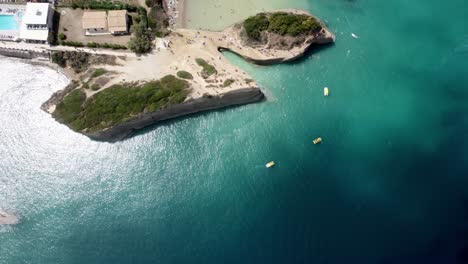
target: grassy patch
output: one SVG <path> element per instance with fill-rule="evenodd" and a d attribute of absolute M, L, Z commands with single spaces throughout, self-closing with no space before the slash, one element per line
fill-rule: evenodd
<path fill-rule="evenodd" d="M 203 68 L 202 72 L 201 73 L 203 78 L 207 78 L 212 75 L 217 74 L 217 71 L 215 67 L 210 64 L 208 64 L 205 60 L 200 58 L 196 58 L 195 60 L 197 64 Z"/>
<path fill-rule="evenodd" d="M 193 75 L 190 73 L 186 71 L 178 71 L 177 73 L 177 77 L 184 79 L 188 79 L 191 80 L 193 79 Z"/>
<path fill-rule="evenodd" d="M 95 70 L 91 76 L 91 78 L 95 78 L 103 75 L 107 73 L 107 70 L 106 70 L 102 68 L 99 68 Z"/>
<path fill-rule="evenodd" d="M 112 86 L 96 94 L 88 99 L 83 105 L 78 113 L 74 111 L 70 118 L 62 119 L 56 118 L 70 125 L 73 129 L 78 131 L 86 129 L 89 132 L 93 132 L 122 123 L 145 112 L 153 112 L 164 108 L 172 104 L 178 104 L 183 102 L 187 97 L 189 90 L 189 85 L 187 81 L 179 79 L 172 75 L 168 75 L 157 81 L 148 82 L 141 85 L 123 84 Z M 68 100 L 64 100 L 61 108 L 70 108 Z M 59 118 L 62 115 L 53 113 Z M 62 111 L 57 112 L 62 114 Z"/>
<path fill-rule="evenodd" d="M 226 79 L 223 84 L 223 87 L 228 87 L 234 83 L 236 81 L 232 79 Z"/>

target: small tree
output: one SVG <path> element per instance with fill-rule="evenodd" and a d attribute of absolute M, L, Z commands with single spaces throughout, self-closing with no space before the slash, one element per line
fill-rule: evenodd
<path fill-rule="evenodd" d="M 150 39 L 148 30 L 146 27 L 146 23 L 140 22 L 140 23 L 132 26 L 132 31 L 134 35 L 130 40 L 128 44 L 128 48 L 138 54 L 145 53 L 149 51 L 150 51 L 151 47 L 151 39 Z"/>
<path fill-rule="evenodd" d="M 154 4 L 153 0 L 145 0 L 145 3 L 147 7 L 151 8 Z"/>
<path fill-rule="evenodd" d="M 66 39 L 66 35 L 65 34 L 61 32 L 61 33 L 58 34 L 58 39 L 62 41 Z"/>

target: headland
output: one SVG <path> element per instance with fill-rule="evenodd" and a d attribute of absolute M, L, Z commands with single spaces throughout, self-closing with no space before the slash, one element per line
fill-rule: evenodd
<path fill-rule="evenodd" d="M 222 55 L 222 51 L 234 52 L 249 62 L 261 65 L 269 65 L 292 61 L 302 56 L 313 46 L 335 42 L 335 37 L 319 19 L 302 10 L 277 10 L 279 11 L 261 13 L 233 25 L 222 31 L 210 31 L 186 29 L 173 29 L 163 37 L 154 39 L 152 51 L 137 55 L 131 52 L 107 50 L 98 48 L 57 46 L 29 48 L 27 53 L 48 54 L 53 62 L 61 66 L 61 71 L 71 80 L 71 84 L 64 89 L 55 93 L 41 108 L 52 115 L 56 120 L 76 131 L 96 140 L 113 142 L 125 139 L 144 127 L 166 120 L 204 111 L 258 102 L 265 98 L 261 88 L 249 74 L 232 64 Z M 19 43 L 11 45 L 14 49 L 28 44 Z M 184 5 L 184 1 L 179 1 L 178 5 Z M 182 11 L 178 16 L 184 16 Z"/>

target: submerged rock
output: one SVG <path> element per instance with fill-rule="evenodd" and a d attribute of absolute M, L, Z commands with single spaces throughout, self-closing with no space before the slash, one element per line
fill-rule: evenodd
<path fill-rule="evenodd" d="M 15 216 L 15 215 L 7 213 L 3 211 L 0 211 L 0 225 L 14 225 L 18 223 L 19 221 L 18 217 Z"/>

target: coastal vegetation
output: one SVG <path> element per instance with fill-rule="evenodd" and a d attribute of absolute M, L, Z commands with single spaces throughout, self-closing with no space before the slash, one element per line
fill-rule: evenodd
<path fill-rule="evenodd" d="M 64 123 L 70 123 L 77 119 L 82 110 L 82 105 L 86 99 L 86 96 L 83 91 L 79 89 L 75 89 L 70 93 L 57 105 L 56 109 L 53 114 L 53 115 L 59 122 Z"/>
<path fill-rule="evenodd" d="M 130 12 L 134 12 L 137 10 L 137 6 L 126 3 L 119 1 L 110 1 L 106 0 L 102 1 L 94 0 L 72 0 L 71 3 L 71 7 L 74 9 L 78 8 L 85 9 L 90 9 L 111 10 L 122 10 L 124 9 Z M 66 6 L 66 4 L 61 4 L 62 6 Z"/>
<path fill-rule="evenodd" d="M 191 79 L 189 80 L 193 79 L 193 75 L 190 73 L 186 71 L 185 71 L 181 70 L 183 71 L 178 71 L 177 73 L 177 77 L 184 79 Z"/>
<path fill-rule="evenodd" d="M 319 31 L 322 27 L 319 21 L 317 21 L 314 17 L 304 14 L 294 14 L 283 12 L 277 12 L 275 13 L 260 13 L 245 20 L 243 24 L 248 37 L 255 40 L 260 40 L 263 32 L 270 32 L 278 34 L 282 36 L 295 36 L 312 33 Z"/>
<path fill-rule="evenodd" d="M 102 68 L 99 68 L 97 69 L 92 73 L 91 78 L 95 78 L 103 75 L 107 73 L 107 70 L 106 70 Z"/>
<path fill-rule="evenodd" d="M 99 90 L 101 87 L 98 83 L 94 83 L 91 87 L 92 90 L 95 91 Z"/>
<path fill-rule="evenodd" d="M 196 58 L 195 60 L 197 64 L 203 68 L 201 73 L 202 77 L 206 79 L 207 78 L 212 75 L 217 74 L 217 71 L 215 67 L 208 63 L 203 59 L 199 58 Z"/>
<path fill-rule="evenodd" d="M 236 81 L 233 79 L 226 79 L 223 84 L 223 87 L 228 87 L 234 83 Z"/>
<path fill-rule="evenodd" d="M 133 31 L 133 36 L 128 43 L 128 48 L 134 52 L 138 54 L 142 54 L 150 51 L 152 47 L 152 35 L 148 28 L 148 21 L 147 12 L 145 8 L 140 7 L 138 10 L 138 15 L 134 17 L 134 24 L 131 28 L 132 33 Z"/>
<path fill-rule="evenodd" d="M 163 37 L 169 33 L 170 31 L 168 30 L 169 24 L 169 18 L 168 16 L 160 4 L 154 4 L 149 11 L 147 16 L 148 22 L 148 26 L 151 30 L 154 36 L 159 37 Z"/>
<path fill-rule="evenodd" d="M 110 43 L 98 43 L 94 42 L 86 43 L 86 44 L 81 42 L 75 41 L 68 41 L 60 40 L 59 38 L 59 44 L 63 46 L 80 47 L 98 48 L 102 48 L 118 50 L 123 50 L 127 49 L 127 47 L 123 45 L 116 44 Z"/>
<path fill-rule="evenodd" d="M 270 23 L 268 17 L 264 14 L 259 14 L 254 16 L 250 17 L 244 21 L 244 27 L 246 31 L 248 36 L 256 40 L 259 40 L 261 36 L 261 32 L 262 32 L 268 29 Z"/>
<path fill-rule="evenodd" d="M 70 51 L 56 51 L 51 54 L 52 61 L 62 67 L 64 67 L 68 66 L 74 69 L 74 71 L 78 73 L 86 70 L 88 66 L 89 58 L 89 53 Z"/>
<path fill-rule="evenodd" d="M 57 106 L 53 115 L 58 121 L 66 124 L 76 131 L 82 131 L 93 132 L 122 123 L 139 115 L 146 112 L 153 112 L 167 107 L 173 104 L 178 104 L 184 102 L 189 92 L 189 85 L 187 81 L 178 78 L 172 75 L 168 75 L 159 80 L 147 82 L 142 84 L 129 83 L 114 85 L 94 95 L 86 100 L 84 93 L 80 90 L 75 90 L 66 96 Z"/>

